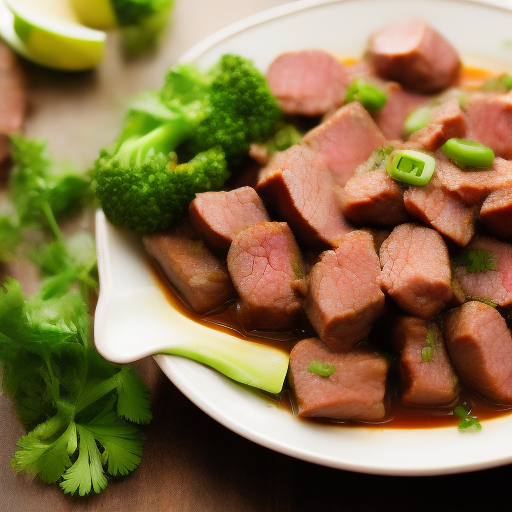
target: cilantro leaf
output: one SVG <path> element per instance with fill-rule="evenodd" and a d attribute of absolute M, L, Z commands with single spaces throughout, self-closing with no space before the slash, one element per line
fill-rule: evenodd
<path fill-rule="evenodd" d="M 13 258 L 16 249 L 23 239 L 23 237 L 15 221 L 10 216 L 0 216 L 0 262 L 7 262 Z"/>
<path fill-rule="evenodd" d="M 108 483 L 107 475 L 125 475 L 134 470 L 140 463 L 145 436 L 134 423 L 148 423 L 151 418 L 147 388 L 140 378 L 130 367 L 116 365 L 103 359 L 88 342 L 89 318 L 87 307 L 80 293 L 73 290 L 61 297 L 47 300 L 39 293 L 25 300 L 18 282 L 8 278 L 0 292 L 0 361 L 4 368 L 2 386 L 5 393 L 11 397 L 20 417 L 32 430 L 18 441 L 18 448 L 12 460 L 12 467 L 17 471 L 25 471 L 32 475 L 38 474 L 45 483 L 59 482 L 63 492 L 84 495 L 92 491 L 101 492 Z"/>

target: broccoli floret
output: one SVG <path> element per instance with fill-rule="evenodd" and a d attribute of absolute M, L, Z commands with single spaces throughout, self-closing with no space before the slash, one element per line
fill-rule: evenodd
<path fill-rule="evenodd" d="M 112 148 L 103 150 L 93 172 L 94 188 L 107 218 L 116 226 L 144 233 L 167 227 L 188 205 L 196 193 L 221 188 L 229 175 L 227 167 L 239 162 L 248 151 L 250 143 L 268 139 L 280 126 L 281 112 L 262 75 L 249 60 L 226 54 L 209 72 L 203 73 L 191 64 L 181 64 L 168 72 L 164 85 L 158 93 L 147 94 L 137 100 L 129 110 L 123 130 Z M 180 155 L 180 166 L 176 155 Z"/>
<path fill-rule="evenodd" d="M 225 152 L 227 161 L 231 164 L 237 164 L 247 152 L 251 143 L 263 141 L 274 133 L 282 117 L 282 113 L 275 98 L 271 93 L 265 78 L 250 60 L 234 55 L 222 55 L 219 62 L 209 73 L 211 80 L 209 89 L 208 110 L 192 136 L 184 145 L 185 155 L 192 155 L 211 147 L 220 146 Z"/>
<path fill-rule="evenodd" d="M 168 156 L 150 149 L 144 156 L 129 155 L 129 148 L 138 148 L 137 143 L 129 143 L 120 150 L 119 156 L 113 156 L 107 149 L 102 151 L 93 171 L 93 186 L 105 214 L 111 223 L 122 228 L 144 233 L 166 228 L 180 215 L 194 197 L 196 192 L 203 192 L 221 187 L 228 176 L 224 155 L 221 150 L 211 149 L 198 155 L 186 164 L 177 165 L 175 153 Z M 133 162 L 129 168 L 127 162 Z"/>
<path fill-rule="evenodd" d="M 110 0 L 110 1 L 118 22 L 120 26 L 139 25 L 142 20 L 161 13 L 168 13 L 172 6 L 174 0 Z"/>

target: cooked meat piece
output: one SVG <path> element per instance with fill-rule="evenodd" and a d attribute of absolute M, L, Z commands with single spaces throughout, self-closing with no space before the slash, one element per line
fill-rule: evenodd
<path fill-rule="evenodd" d="M 380 270 L 379 261 L 373 243 L 373 238 L 368 232 L 360 230 L 349 233 L 340 239 L 336 250 L 330 250 L 323 253 L 319 262 L 314 265 L 310 273 L 309 291 L 305 306 L 306 314 L 319 336 L 335 351 L 348 351 L 368 335 L 374 322 L 383 311 L 385 299 L 378 282 Z"/>
<path fill-rule="evenodd" d="M 412 134 L 409 140 L 420 143 L 426 150 L 434 152 L 442 146 L 447 141 L 451 138 L 464 138 L 466 134 L 467 126 L 466 118 L 459 105 L 459 101 L 455 98 L 447 101 L 438 107 L 435 111 L 428 125 Z"/>
<path fill-rule="evenodd" d="M 227 250 L 236 234 L 250 226 L 270 220 L 262 201 L 254 189 L 250 187 L 242 187 L 226 192 L 208 192 L 196 194 L 196 198 L 189 205 L 189 215 L 194 227 L 204 238 L 209 243 Z"/>
<path fill-rule="evenodd" d="M 492 191 L 499 188 L 512 185 L 512 162 L 496 157 L 491 169 L 466 168 L 462 170 L 440 152 L 436 152 L 436 176 L 447 191 L 459 198 L 467 205 L 472 206 L 481 202 Z"/>
<path fill-rule="evenodd" d="M 450 263 L 447 247 L 438 231 L 410 223 L 396 226 L 391 234 L 383 243 L 380 249 L 380 262 L 382 267 L 381 282 L 383 289 L 403 310 L 421 318 L 430 318 L 441 311 L 452 296 Z"/>
<path fill-rule="evenodd" d="M 412 18 L 406 18 L 392 22 L 371 37 L 369 44 L 369 62 L 374 66 L 381 77 L 399 82 L 403 86 L 422 93 L 434 93 L 453 85 L 459 76 L 461 65 L 458 55 L 453 48 L 442 36 L 423 20 Z"/>
<path fill-rule="evenodd" d="M 404 123 L 408 115 L 414 110 L 424 105 L 429 101 L 429 97 L 410 91 L 405 90 L 397 82 L 391 82 L 384 92 L 387 94 L 387 100 L 384 106 L 375 116 L 376 123 L 384 135 L 389 140 L 402 140 Z"/>
<path fill-rule="evenodd" d="M 393 345 L 400 355 L 400 361 L 399 365 L 401 389 L 401 401 L 404 406 L 411 407 L 451 406 L 455 403 L 460 391 L 458 380 L 448 357 L 441 332 L 435 324 L 429 324 L 427 320 L 411 317 L 399 317 L 393 322 L 392 333 L 392 339 Z"/>
<path fill-rule="evenodd" d="M 457 244 L 463 246 L 469 243 L 475 232 L 475 225 L 477 214 L 477 209 L 466 205 L 460 200 L 448 193 L 435 175 L 427 185 L 419 187 L 411 186 L 404 194 L 404 201 L 405 207 L 409 213 L 432 227 Z"/>
<path fill-rule="evenodd" d="M 389 226 L 394 226 L 408 220 L 409 216 L 405 208 L 403 198 L 404 192 L 397 182 L 390 177 L 383 165 L 373 171 L 358 173 L 351 177 L 343 188 L 339 187 L 335 191 L 343 213 L 347 218 L 355 222 Z"/>
<path fill-rule="evenodd" d="M 22 127 L 27 107 L 27 100 L 24 75 L 16 57 L 10 48 L 0 41 L 0 166 L 9 158 L 9 149 L 8 134 L 20 131 Z"/>
<path fill-rule="evenodd" d="M 236 236 L 229 250 L 227 260 L 229 271 L 240 297 L 237 312 L 238 318 L 246 330 L 277 330 L 290 328 L 294 326 L 302 309 L 303 296 L 306 284 L 304 266 L 300 252 L 289 226 L 282 222 L 266 222 L 247 228 Z"/>
<path fill-rule="evenodd" d="M 331 54 L 322 50 L 311 49 L 285 53 L 279 56 L 271 63 L 267 73 L 267 78 L 272 94 L 278 99 L 282 109 L 288 114 L 297 114 L 309 116 L 317 116 L 341 105 L 346 95 L 347 74 L 343 65 Z"/>
<path fill-rule="evenodd" d="M 447 314 L 444 321 L 444 335 L 449 356 L 462 383 L 484 397 L 495 403 L 512 404 L 512 338 L 504 319 L 496 309 L 489 305 L 476 301 L 471 301 L 464 304 L 458 308 L 450 310 Z"/>
<path fill-rule="evenodd" d="M 337 110 L 328 120 L 311 130 L 304 136 L 303 141 L 313 149 L 322 155 L 327 166 L 331 172 L 336 183 L 341 186 L 345 184 L 358 166 L 367 160 L 375 149 L 386 145 L 386 140 L 369 114 L 358 102 L 352 102 Z"/>
<path fill-rule="evenodd" d="M 512 183 L 510 186 L 498 189 L 490 193 L 484 201 L 480 210 L 480 219 L 485 226 L 495 235 L 503 237 L 512 237 Z"/>
<path fill-rule="evenodd" d="M 332 239 L 353 229 L 344 218 L 339 207 L 336 202 L 333 191 L 334 184 L 332 176 L 323 162 L 322 157 L 307 146 L 301 144 L 293 146 L 287 150 L 277 154 L 266 168 L 262 169 L 258 183 L 257 190 L 262 196 L 288 223 L 297 237 L 307 245 L 325 247 L 331 245 Z"/>
<path fill-rule="evenodd" d="M 459 266 L 455 267 L 455 273 L 465 293 L 469 297 L 488 300 L 500 306 L 508 306 L 512 304 L 512 245 L 495 239 L 491 237 L 480 236 L 476 235 L 464 251 L 473 262 L 488 255 L 491 261 L 480 260 L 481 265 L 474 267 L 476 271 L 470 272 L 467 266 Z M 479 257 L 477 251 L 484 251 Z M 478 271 L 478 267 L 485 269 Z M 471 251 L 475 251 L 472 256 Z"/>
<path fill-rule="evenodd" d="M 167 230 L 144 235 L 143 241 L 147 251 L 158 263 L 173 286 L 196 313 L 203 314 L 215 310 L 237 295 L 234 288 L 225 262 L 220 260 L 212 254 L 192 227 L 188 219 L 182 219 Z"/>
<path fill-rule="evenodd" d="M 495 155 L 507 159 L 512 159 L 512 94 L 487 94 L 474 95 L 469 101 L 466 108 L 468 123 L 468 138 L 476 140 L 489 147 L 494 151 Z"/>
<path fill-rule="evenodd" d="M 299 417 L 320 417 L 338 420 L 377 421 L 384 419 L 386 415 L 385 396 L 388 365 L 387 359 L 375 351 L 366 349 L 355 349 L 347 353 L 335 353 L 319 338 L 308 338 L 297 343 L 290 354 L 290 382 L 296 397 Z M 332 373 L 328 376 L 322 376 L 310 370 L 324 362 Z"/>

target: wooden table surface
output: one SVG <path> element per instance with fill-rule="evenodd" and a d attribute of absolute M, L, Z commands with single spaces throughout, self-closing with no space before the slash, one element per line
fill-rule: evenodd
<path fill-rule="evenodd" d="M 135 363 L 150 388 L 154 419 L 145 430 L 147 436 L 142 463 L 131 476 L 110 483 L 104 493 L 83 498 L 64 496 L 57 486 L 47 486 L 22 474 L 16 474 L 9 468 L 16 441 L 25 432 L 12 410 L 9 400 L 0 394 L 0 512 L 61 512 L 74 510 L 88 512 L 222 511 L 227 512 L 370 511 L 383 510 L 414 511 L 465 510 L 496 510 L 501 499 L 510 499 L 511 466 L 464 474 L 435 477 L 391 477 L 360 474 L 322 467 L 285 456 L 250 442 L 217 423 L 196 407 L 165 377 L 151 357 Z M 60 157 L 68 157 L 81 165 L 90 165 L 100 147 L 116 136 L 127 98 L 136 91 L 158 87 L 167 68 L 174 64 L 181 54 L 206 36 L 227 25 L 250 14 L 285 3 L 281 0 L 176 0 L 172 25 L 158 52 L 141 60 L 127 61 L 122 58 L 115 37 L 110 38 L 106 61 L 96 72 L 71 75 L 44 70 L 26 63 L 32 109 L 25 129 L 28 135 L 46 138 L 52 151 Z M 10 271 L 22 279 L 26 290 L 30 290 L 32 275 L 16 265 Z"/>

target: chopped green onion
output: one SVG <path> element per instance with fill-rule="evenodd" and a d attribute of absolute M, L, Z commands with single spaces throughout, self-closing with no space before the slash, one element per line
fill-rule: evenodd
<path fill-rule="evenodd" d="M 495 261 L 493 252 L 481 249 L 466 249 L 452 261 L 455 267 L 465 267 L 469 273 L 484 272 L 497 269 L 497 265 Z"/>
<path fill-rule="evenodd" d="M 367 110 L 371 112 L 377 112 L 384 106 L 387 101 L 387 95 L 377 88 L 371 85 L 365 80 L 360 78 L 353 81 L 347 89 L 347 94 L 344 103 L 345 104 L 355 101 L 357 101 Z"/>
<path fill-rule="evenodd" d="M 472 411 L 467 411 L 463 406 L 459 405 L 454 408 L 454 414 L 461 419 L 461 421 L 458 426 L 459 431 L 463 432 L 480 431 L 482 427 L 478 420 L 476 416 L 471 416 L 470 413 Z M 466 402 L 463 403 L 466 404 Z"/>
<path fill-rule="evenodd" d="M 431 346 L 427 346 L 422 348 L 421 353 L 422 362 L 430 362 L 432 358 L 433 354 L 433 349 Z"/>
<path fill-rule="evenodd" d="M 424 106 L 417 109 L 411 112 L 407 117 L 404 123 L 403 130 L 403 134 L 406 139 L 415 132 L 428 125 L 430 121 L 432 114 L 433 108 L 428 106 Z"/>
<path fill-rule="evenodd" d="M 452 160 L 458 165 L 464 167 L 464 166 L 488 168 L 493 166 L 494 158 L 494 153 L 491 149 L 476 141 L 466 139 L 450 138 L 440 149 Z"/>
<path fill-rule="evenodd" d="M 317 374 L 322 377 L 328 377 L 333 374 L 336 370 L 336 366 L 331 364 L 318 361 L 312 361 L 307 368 L 308 372 Z"/>
<path fill-rule="evenodd" d="M 512 89 L 512 76 L 507 74 L 502 74 L 502 75 L 487 81 L 482 85 L 481 90 L 488 92 L 502 93 L 506 93 Z"/>
<path fill-rule="evenodd" d="M 435 159 L 429 155 L 418 151 L 408 150 L 401 150 L 393 153 L 386 158 L 386 169 L 389 175 L 394 179 L 416 186 L 425 186 L 431 179 L 435 169 Z"/>
<path fill-rule="evenodd" d="M 390 145 L 384 148 L 377 148 L 374 152 L 372 156 L 373 158 L 369 161 L 370 163 L 368 171 L 373 171 L 379 167 L 385 161 L 386 157 L 394 151 L 394 147 Z"/>

